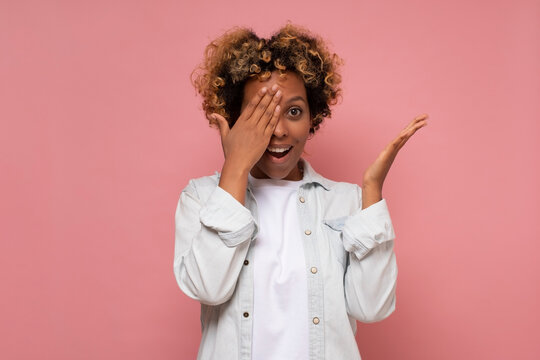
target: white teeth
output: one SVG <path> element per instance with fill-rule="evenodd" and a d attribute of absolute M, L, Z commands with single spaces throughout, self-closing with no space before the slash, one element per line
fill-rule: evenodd
<path fill-rule="evenodd" d="M 292 146 L 287 147 L 289 148 L 275 148 L 267 147 L 268 151 L 272 152 L 281 153 L 289 150 Z"/>

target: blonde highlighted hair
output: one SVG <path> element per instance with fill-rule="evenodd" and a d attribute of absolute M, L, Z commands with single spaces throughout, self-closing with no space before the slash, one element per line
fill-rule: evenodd
<path fill-rule="evenodd" d="M 214 122 L 209 116 L 214 112 L 220 114 L 233 126 L 240 113 L 246 81 L 255 78 L 265 80 L 270 77 L 273 71 L 278 71 L 282 77 L 286 71 L 293 71 L 303 79 L 306 90 L 312 121 L 310 130 L 312 134 L 318 129 L 324 118 L 331 117 L 330 106 L 335 105 L 341 94 L 341 76 L 338 71 L 339 66 L 343 64 L 343 60 L 336 54 L 330 52 L 322 39 L 305 28 L 288 23 L 268 39 L 260 38 L 249 28 L 234 27 L 207 45 L 203 61 L 191 74 L 191 82 L 203 99 L 203 109 L 209 122 Z"/>

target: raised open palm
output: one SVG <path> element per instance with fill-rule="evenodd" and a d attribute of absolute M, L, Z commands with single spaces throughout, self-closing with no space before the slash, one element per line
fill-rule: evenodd
<path fill-rule="evenodd" d="M 363 198 L 370 202 L 363 205 L 364 208 L 377 201 L 377 199 L 381 197 L 383 184 L 385 179 L 396 156 L 399 151 L 412 135 L 419 129 L 427 125 L 428 114 L 423 114 L 414 118 L 399 134 L 395 139 L 390 142 L 378 156 L 374 162 L 365 170 L 363 177 Z"/>

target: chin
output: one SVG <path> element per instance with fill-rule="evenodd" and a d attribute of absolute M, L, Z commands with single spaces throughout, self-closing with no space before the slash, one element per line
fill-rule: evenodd
<path fill-rule="evenodd" d="M 267 153 L 265 153 L 256 165 L 251 172 L 254 177 L 259 178 L 269 178 L 278 180 L 287 178 L 291 172 L 295 171 L 298 165 L 299 160 L 300 162 L 301 153 L 289 153 L 282 163 L 279 163 L 279 160 L 274 159 Z"/>

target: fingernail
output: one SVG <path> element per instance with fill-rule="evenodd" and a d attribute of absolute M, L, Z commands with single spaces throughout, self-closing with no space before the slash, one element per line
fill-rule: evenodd
<path fill-rule="evenodd" d="M 276 97 L 280 97 L 281 95 L 281 90 L 278 90 L 276 94 L 275 95 Z"/>
<path fill-rule="evenodd" d="M 278 87 L 278 85 L 276 84 L 274 84 L 271 89 L 273 90 L 271 91 L 276 91 Z"/>
<path fill-rule="evenodd" d="M 263 95 L 265 92 L 266 94 L 267 88 L 266 87 L 263 87 L 261 91 Z"/>

